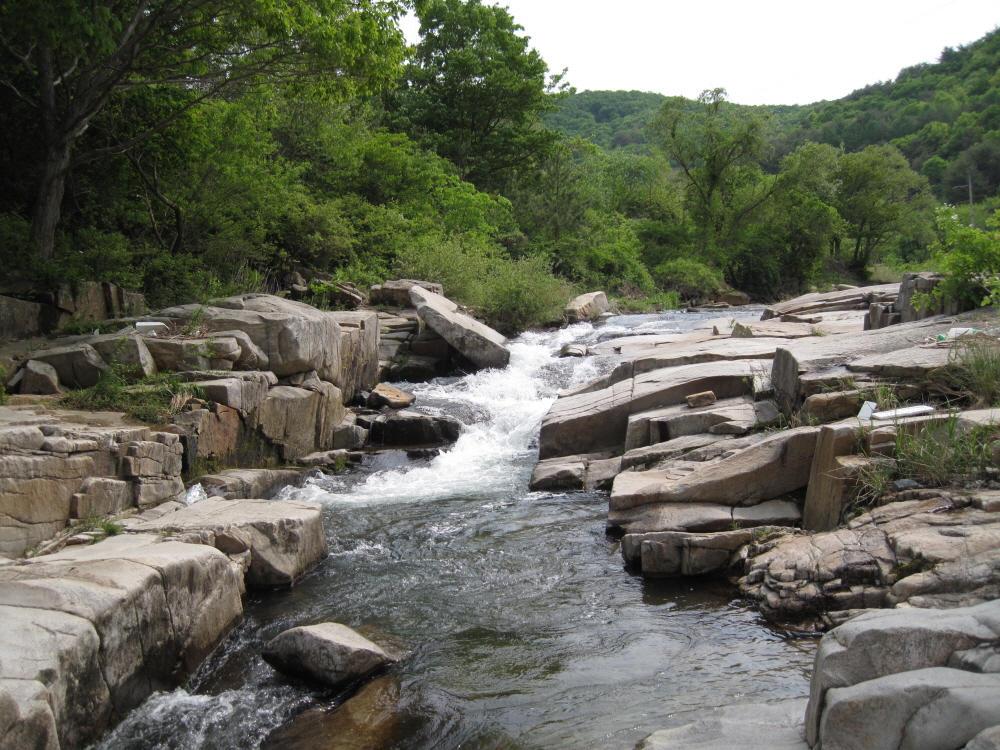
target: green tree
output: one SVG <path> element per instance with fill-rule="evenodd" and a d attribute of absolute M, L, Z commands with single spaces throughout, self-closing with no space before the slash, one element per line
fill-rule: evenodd
<path fill-rule="evenodd" d="M 81 0 L 0 0 L 0 82 L 12 96 L 35 111 L 43 143 L 35 169 L 37 186 L 30 241 L 40 260 L 51 260 L 67 176 L 75 166 L 127 150 L 165 128 L 187 110 L 229 88 L 270 82 L 316 82 L 323 90 L 351 93 L 368 91 L 392 79 L 402 55 L 402 39 L 395 20 L 402 7 L 401 0 L 106 0 L 100 3 Z M 118 137 L 110 133 L 106 143 L 78 151 L 77 143 L 109 102 L 125 91 L 179 85 L 190 95 L 178 99 L 178 106 L 147 128 Z"/>
<path fill-rule="evenodd" d="M 906 237 L 914 237 L 928 233 L 933 206 L 927 178 L 912 171 L 906 159 L 896 147 L 887 145 L 866 147 L 862 152 L 844 154 L 839 161 L 837 178 L 840 184 L 834 206 L 845 223 L 843 237 L 835 238 L 835 249 L 839 253 L 843 239 L 847 239 L 850 246 L 847 262 L 850 268 L 856 271 L 863 271 L 873 259 L 877 252 Z"/>
<path fill-rule="evenodd" d="M 673 97 L 664 102 L 658 115 L 648 126 L 650 138 L 679 169 L 685 179 L 686 203 L 698 237 L 699 251 L 711 257 L 735 241 L 735 235 L 753 213 L 771 197 L 777 187 L 777 181 L 762 174 L 758 163 L 768 147 L 765 130 L 768 118 L 764 114 L 724 108 L 726 92 L 723 88 L 704 92 L 694 104 L 680 97 Z"/>
<path fill-rule="evenodd" d="M 385 98 L 392 128 L 409 133 L 413 139 L 453 162 L 462 178 L 482 189 L 495 190 L 504 187 L 516 171 L 529 168 L 548 155 L 561 136 L 540 126 L 541 116 L 554 109 L 559 98 L 561 75 L 546 76 L 548 68 L 537 51 L 529 47 L 529 38 L 518 34 L 522 29 L 503 7 L 482 4 L 479 0 L 430 0 L 419 10 L 421 39 L 406 69 L 400 89 Z"/>

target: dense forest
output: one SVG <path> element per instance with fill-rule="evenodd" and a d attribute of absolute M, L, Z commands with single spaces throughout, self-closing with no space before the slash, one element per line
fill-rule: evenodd
<path fill-rule="evenodd" d="M 729 285 L 763 300 L 846 279 L 866 279 L 876 264 L 898 269 L 931 262 L 949 227 L 934 224 L 938 203 L 968 199 L 952 186 L 971 182 L 980 221 L 996 207 L 1000 162 L 1000 35 L 995 31 L 969 47 L 945 50 L 939 63 L 905 69 L 894 82 L 874 84 L 837 101 L 802 107 L 746 107 L 726 101 L 724 89 L 705 92 L 697 101 L 640 92 L 575 92 L 562 75 L 554 75 L 507 10 L 474 0 L 370 1 L 324 0 L 110 0 L 102 4 L 40 0 L 31 4 L 0 0 L 0 260 L 5 270 L 2 293 L 31 297 L 56 281 L 102 279 L 144 292 L 152 306 L 276 288 L 289 270 L 305 267 L 365 286 L 399 275 L 441 281 L 449 295 L 478 308 L 491 323 L 509 331 L 553 319 L 571 292 L 602 287 L 633 307 L 702 298 Z M 396 22 L 407 9 L 420 16 L 420 42 L 407 48 Z"/>

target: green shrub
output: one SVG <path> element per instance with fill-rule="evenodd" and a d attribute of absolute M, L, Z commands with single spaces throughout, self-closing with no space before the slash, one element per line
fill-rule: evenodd
<path fill-rule="evenodd" d="M 494 263 L 492 272 L 485 286 L 484 298 L 480 309 L 488 324 L 506 334 L 514 334 L 530 327 L 560 319 L 563 310 L 569 298 L 569 288 L 553 275 L 547 262 L 542 258 L 535 256 L 513 261 L 498 258 Z"/>
<path fill-rule="evenodd" d="M 957 216 L 948 209 L 943 209 L 939 213 L 937 225 L 942 237 L 941 241 L 934 245 L 934 259 L 946 278 L 928 295 L 935 299 L 954 300 L 975 306 L 1000 303 L 1000 210 L 987 223 L 989 230 L 981 230 L 960 224 Z"/>
<path fill-rule="evenodd" d="M 682 258 L 665 262 L 653 269 L 653 278 L 659 285 L 668 290 L 675 290 L 684 300 L 702 299 L 725 287 L 721 273 L 698 261 Z"/>

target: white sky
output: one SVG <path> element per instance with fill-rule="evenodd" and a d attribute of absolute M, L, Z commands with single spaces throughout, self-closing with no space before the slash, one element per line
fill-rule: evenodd
<path fill-rule="evenodd" d="M 725 87 L 731 101 L 744 104 L 803 104 L 839 98 L 867 84 L 894 78 L 901 68 L 922 62 L 935 62 L 944 47 L 971 43 L 1000 24 L 1000 4 L 995 0 L 843 0 L 823 3 L 807 0 L 715 1 L 633 0 L 500 0 L 497 4 L 506 6 L 554 73 L 568 67 L 567 80 L 578 90 L 638 90 L 695 98 L 705 89 Z M 418 39 L 416 19 L 404 18 L 403 27 L 412 42 Z"/>

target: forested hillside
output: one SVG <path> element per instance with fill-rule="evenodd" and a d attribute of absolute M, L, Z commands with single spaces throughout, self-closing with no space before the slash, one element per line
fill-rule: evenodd
<path fill-rule="evenodd" d="M 858 90 L 840 100 L 813 106 L 806 116 L 774 140 L 778 157 L 806 142 L 813 141 L 843 147 L 848 151 L 857 151 L 869 145 L 891 143 L 903 152 L 913 168 L 928 177 L 938 199 L 952 203 L 967 198 L 953 187 L 967 182 L 970 174 L 976 199 L 995 196 L 1000 182 L 1000 30 L 994 30 L 968 46 L 944 49 L 937 63 L 916 65 L 903 69 L 894 81 L 876 83 Z"/>
<path fill-rule="evenodd" d="M 722 89 L 705 92 L 697 101 L 638 92 L 571 92 L 562 76 L 553 74 L 507 10 L 475 0 L 424 0 L 417 4 L 421 41 L 407 49 L 397 23 L 407 1 L 359 2 L 340 0 L 112 0 L 104 4 L 42 0 L 29 4 L 0 1 L 0 293 L 35 297 L 57 282 L 99 278 L 144 292 L 152 305 L 212 298 L 241 291 L 273 290 L 290 269 L 305 266 L 363 286 L 400 274 L 442 282 L 450 294 L 507 331 L 552 319 L 572 291 L 602 288 L 635 306 L 702 298 L 728 284 L 763 300 L 848 278 L 864 279 L 874 262 L 926 262 L 935 241 L 933 183 L 944 198 L 953 181 L 974 167 L 976 197 L 996 190 L 998 79 L 996 34 L 918 70 L 824 106 L 759 108 L 729 103 Z M 872 141 L 860 138 L 867 122 L 881 123 Z"/>

